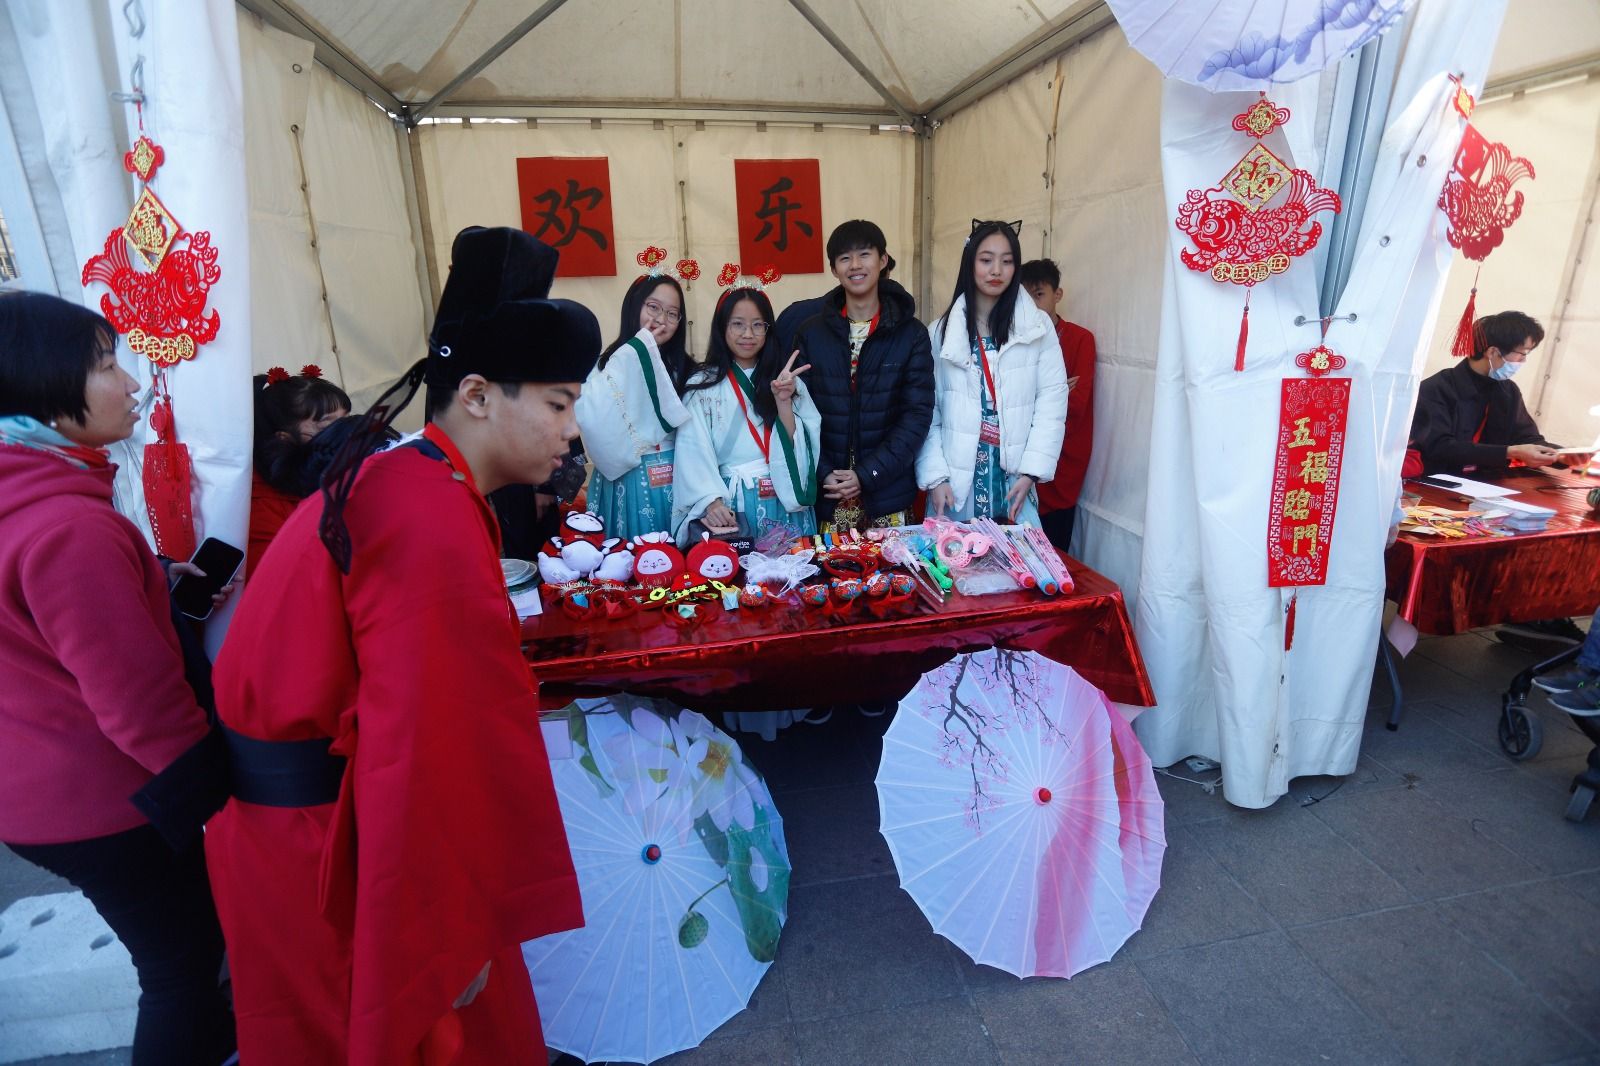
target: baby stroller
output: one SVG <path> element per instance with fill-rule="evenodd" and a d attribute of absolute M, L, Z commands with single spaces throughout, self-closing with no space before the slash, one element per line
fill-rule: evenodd
<path fill-rule="evenodd" d="M 1537 715 L 1528 713 L 1526 703 L 1536 677 L 1561 669 L 1577 659 L 1580 647 L 1574 646 L 1531 666 L 1514 677 L 1502 698 L 1502 715 L 1499 723 L 1498 738 L 1503 751 L 1517 762 L 1537 756 L 1542 744 L 1541 722 Z M 1595 745 L 1587 755 L 1587 767 L 1574 778 L 1570 789 L 1572 794 L 1564 816 L 1571 822 L 1582 822 L 1600 789 L 1600 717 L 1572 715 L 1572 720 Z"/>

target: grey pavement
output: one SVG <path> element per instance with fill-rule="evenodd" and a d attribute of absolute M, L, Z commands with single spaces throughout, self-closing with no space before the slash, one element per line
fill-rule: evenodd
<path fill-rule="evenodd" d="M 1501 755 L 1494 735 L 1500 690 L 1535 657 L 1478 634 L 1424 639 L 1401 668 L 1408 710 L 1398 733 L 1383 729 L 1391 698 L 1386 678 L 1375 679 L 1361 763 L 1349 778 L 1303 778 L 1265 812 L 1235 809 L 1204 785 L 1218 776 L 1175 767 L 1157 779 L 1168 806 L 1164 880 L 1143 927 L 1112 961 L 1067 981 L 1017 978 L 973 963 L 932 929 L 901 888 L 878 828 L 873 778 L 886 722 L 839 713 L 824 727 L 795 726 L 770 745 L 750 737 L 745 749 L 768 778 L 784 820 L 793 866 L 790 913 L 778 957 L 749 1006 L 697 1049 L 663 1060 L 676 1066 L 1131 1063 L 1286 1064 L 1376 1063 L 1600 1066 L 1600 810 L 1579 826 L 1563 820 L 1568 781 L 1583 767 L 1589 741 L 1536 692 L 1529 702 L 1544 724 L 1544 750 L 1521 765 Z M 60 888 L 7 854 L 0 862 L 0 909 L 17 897 Z M 121 1066 L 125 1051 L 36 1060 L 37 1066 Z"/>

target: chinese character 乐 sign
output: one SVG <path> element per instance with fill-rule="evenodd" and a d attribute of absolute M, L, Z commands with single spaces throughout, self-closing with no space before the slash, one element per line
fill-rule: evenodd
<path fill-rule="evenodd" d="M 1324 584 L 1327 576 L 1328 555 L 1335 516 L 1339 478 L 1351 391 L 1351 378 L 1301 378 L 1282 381 L 1279 430 L 1269 518 L 1268 541 L 1269 587 L 1286 587 Z"/>
<path fill-rule="evenodd" d="M 734 160 L 740 263 L 749 271 L 772 265 L 784 275 L 818 273 L 824 270 L 819 161 L 814 159 L 768 160 Z"/>
<path fill-rule="evenodd" d="M 516 160 L 522 228 L 559 251 L 558 277 L 616 276 L 616 265 L 608 159 L 604 157 L 526 157 Z"/>

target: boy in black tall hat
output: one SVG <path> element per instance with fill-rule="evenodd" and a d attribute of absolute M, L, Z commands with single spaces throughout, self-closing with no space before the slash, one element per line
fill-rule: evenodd
<path fill-rule="evenodd" d="M 427 386 L 428 425 L 419 439 L 364 461 L 361 433 L 324 480 L 324 492 L 294 512 L 252 581 L 216 665 L 217 703 L 234 762 L 235 796 L 209 826 L 206 849 L 231 958 L 243 1062 L 302 1064 L 495 1063 L 535 1061 L 543 1045 L 520 942 L 582 923 L 581 904 L 538 724 L 537 701 L 498 564 L 498 528 L 482 494 L 504 485 L 547 481 L 577 433 L 572 406 L 601 346 L 595 317 L 576 303 L 546 299 L 558 254 L 523 231 L 473 228 L 458 235 L 429 350 L 390 393 Z M 393 419 L 386 397 L 367 417 L 374 433 Z"/>

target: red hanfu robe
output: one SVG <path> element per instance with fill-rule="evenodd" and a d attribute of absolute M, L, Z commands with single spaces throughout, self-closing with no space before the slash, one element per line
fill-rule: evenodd
<path fill-rule="evenodd" d="M 232 624 L 214 675 L 220 717 L 232 730 L 263 741 L 336 737 L 333 752 L 349 757 L 337 804 L 280 809 L 233 800 L 208 826 L 206 847 L 216 899 L 228 945 L 242 1061 L 253 1066 L 382 1066 L 545 1062 L 543 1042 L 520 942 L 582 924 L 580 897 L 538 724 L 536 697 L 498 565 L 498 527 L 458 452 L 445 434 L 430 425 L 426 436 L 447 455 L 443 462 L 405 446 L 367 460 L 344 513 L 355 550 L 350 575 L 341 575 L 318 537 L 320 499 L 298 509 L 278 534 Z M 451 1005 L 490 959 L 488 983 L 472 1005 L 457 1011 Z"/>

